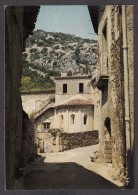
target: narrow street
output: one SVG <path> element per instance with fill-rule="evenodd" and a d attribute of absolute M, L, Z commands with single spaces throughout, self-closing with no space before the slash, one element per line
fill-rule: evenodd
<path fill-rule="evenodd" d="M 93 146 L 90 146 L 82 148 L 79 148 L 67 151 L 66 152 L 54 153 L 41 154 L 41 157 L 37 158 L 26 170 L 26 173 L 23 180 L 22 184 L 22 188 L 26 190 L 30 190 L 49 189 L 113 189 L 118 188 L 118 187 L 102 177 L 90 170 L 89 167 L 92 166 L 92 162 L 90 160 L 90 156 L 92 156 L 99 146 L 97 145 Z"/>

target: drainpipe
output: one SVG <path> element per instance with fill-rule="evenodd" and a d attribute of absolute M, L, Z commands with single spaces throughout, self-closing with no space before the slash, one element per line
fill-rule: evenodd
<path fill-rule="evenodd" d="M 123 37 L 123 53 L 124 69 L 124 84 L 125 100 L 125 116 L 126 132 L 126 148 L 128 152 L 130 149 L 130 117 L 129 112 L 130 114 L 129 105 L 129 83 L 128 76 L 129 78 L 128 71 L 128 53 L 127 38 L 127 34 L 126 30 L 127 32 L 126 25 L 126 10 L 125 5 L 122 5 L 122 21 Z"/>
<path fill-rule="evenodd" d="M 129 81 L 128 77 L 129 79 L 128 66 L 128 51 L 127 40 L 127 36 L 126 19 L 126 6 L 124 5 L 122 5 L 122 23 L 123 39 L 123 54 L 124 70 L 124 87 L 125 103 L 125 124 L 126 140 L 126 151 L 127 163 L 127 167 L 131 166 L 130 165 L 130 156 L 131 146 L 130 142 L 131 144 L 130 127 L 130 113 L 129 96 Z"/>

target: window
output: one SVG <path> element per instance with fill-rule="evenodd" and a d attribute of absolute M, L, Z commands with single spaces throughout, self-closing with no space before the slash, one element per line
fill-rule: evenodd
<path fill-rule="evenodd" d="M 84 117 L 84 125 L 88 124 L 87 123 L 87 114 L 85 114 Z"/>
<path fill-rule="evenodd" d="M 102 57 L 101 55 L 102 62 L 101 60 L 102 66 L 102 74 L 108 74 L 108 68 L 109 70 L 108 63 L 108 49 L 107 45 L 108 47 L 107 41 L 108 43 L 108 33 L 107 28 L 108 30 L 107 25 L 107 18 L 105 21 L 104 27 L 102 31 L 102 46 L 101 44 L 102 48 L 102 55 L 101 53 Z"/>
<path fill-rule="evenodd" d="M 50 129 L 50 123 L 44 123 L 42 124 L 43 130 Z"/>
<path fill-rule="evenodd" d="M 75 122 L 75 115 L 73 113 L 71 116 L 71 124 L 74 124 Z"/>
<path fill-rule="evenodd" d="M 67 93 L 67 84 L 63 84 L 63 93 Z"/>
<path fill-rule="evenodd" d="M 83 83 L 79 83 L 79 93 L 83 93 Z"/>
<path fill-rule="evenodd" d="M 61 123 L 62 125 L 63 123 L 64 118 L 62 114 L 61 117 L 61 121 L 60 119 Z"/>
<path fill-rule="evenodd" d="M 103 34 L 106 41 L 107 41 L 107 25 L 106 23 L 103 29 Z"/>

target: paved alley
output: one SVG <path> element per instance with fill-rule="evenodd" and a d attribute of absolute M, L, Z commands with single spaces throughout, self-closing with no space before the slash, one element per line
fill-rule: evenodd
<path fill-rule="evenodd" d="M 92 166 L 92 162 L 90 161 L 90 157 L 96 150 L 100 146 L 96 145 L 94 146 L 90 146 L 82 148 L 79 148 L 63 152 L 55 153 L 53 153 L 41 154 L 41 157 L 37 158 L 31 165 L 26 172 L 23 182 L 23 184 L 22 188 L 26 190 L 57 189 L 114 189 L 118 187 L 99 175 L 90 170 L 89 166 Z"/>

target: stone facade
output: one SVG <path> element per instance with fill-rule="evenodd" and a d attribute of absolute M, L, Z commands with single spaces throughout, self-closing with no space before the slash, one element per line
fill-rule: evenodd
<path fill-rule="evenodd" d="M 21 97 L 22 99 L 22 103 L 24 111 L 28 113 L 29 116 L 38 111 L 45 105 L 53 98 L 54 98 L 55 94 L 55 90 L 50 90 L 46 91 L 42 91 L 26 92 L 22 92 Z"/>
<path fill-rule="evenodd" d="M 63 76 L 56 78 L 58 77 L 55 78 L 56 86 L 55 103 L 52 107 L 52 108 L 45 109 L 41 114 L 37 116 L 35 120 L 36 122 L 36 129 L 38 132 L 42 132 L 44 130 L 44 126 L 49 129 L 52 128 L 57 129 L 57 128 L 64 132 L 70 133 L 73 132 L 80 132 L 92 130 L 94 129 L 94 106 L 92 100 L 91 93 L 92 89 L 91 82 L 91 76 L 86 75 L 84 76 Z M 64 93 L 64 84 L 66 84 L 66 90 Z"/>
<path fill-rule="evenodd" d="M 41 116 L 36 119 L 35 126 L 37 132 L 41 132 L 44 130 L 43 127 L 44 124 L 48 123 L 50 124 L 49 128 L 53 129 L 54 127 L 55 129 L 57 128 L 64 132 L 70 133 L 73 132 L 80 132 L 92 130 L 94 129 L 94 120 L 93 107 L 91 106 L 78 106 L 72 107 L 72 106 L 70 107 L 54 108 L 49 109 L 42 114 Z M 84 117 L 87 116 L 86 123 L 85 125 L 84 123 Z M 72 119 L 72 116 L 74 116 L 74 119 Z M 72 121 L 73 120 L 75 121 Z"/>
<path fill-rule="evenodd" d="M 91 94 L 92 87 L 91 82 L 91 76 L 89 75 L 83 75 L 85 76 L 79 75 L 81 76 L 77 75 L 79 76 L 65 76 L 57 77 L 55 78 L 56 88 L 56 92 L 55 99 L 57 104 L 58 104 L 66 100 L 68 100 L 73 97 L 75 99 L 82 97 L 89 100 L 89 99 L 91 100 L 92 99 Z M 66 84 L 67 86 L 67 93 L 63 93 L 63 84 Z M 79 84 L 82 83 L 83 83 L 83 93 L 79 91 Z"/>
<path fill-rule="evenodd" d="M 122 6 L 115 6 L 111 5 L 109 6 L 101 6 L 93 8 L 89 7 L 90 14 L 93 22 L 95 31 L 98 35 L 98 60 L 95 75 L 92 79 L 94 89 L 91 95 L 94 97 L 94 92 L 98 98 L 95 98 L 96 102 L 94 100 L 96 114 L 99 133 L 101 147 L 98 155 L 101 162 L 111 162 L 113 167 L 115 167 L 119 176 L 120 172 L 125 174 L 124 169 L 127 165 L 128 170 L 131 162 L 128 162 L 128 158 L 131 158 L 129 154 L 129 150 L 133 152 L 134 132 L 134 66 L 134 55 L 133 36 L 134 38 L 133 29 L 133 6 L 125 6 L 125 13 Z M 127 149 L 129 144 L 131 141 L 131 149 Z M 124 23 L 125 25 L 124 18 L 126 18 L 126 28 L 125 30 Z M 97 17 L 98 24 L 95 23 L 95 17 Z M 110 151 L 107 152 L 107 149 L 110 144 Z M 125 37 L 126 33 L 126 40 L 127 44 L 124 43 Z M 126 63 L 128 67 L 126 70 Z M 127 87 L 127 81 L 129 84 Z M 108 152 L 111 155 L 107 155 Z M 130 126 L 130 128 L 126 128 Z"/>
<path fill-rule="evenodd" d="M 82 132 L 81 133 L 90 131 L 94 130 L 94 106 L 91 95 L 92 89 L 91 80 L 91 76 L 87 75 L 84 76 L 80 75 L 75 76 L 63 74 L 62 73 L 61 77 L 57 77 L 54 79 L 56 84 L 55 103 L 47 105 L 44 110 L 37 115 L 34 115 L 35 121 L 35 127 L 37 134 L 37 140 L 42 143 L 40 144 L 42 148 L 46 148 L 48 149 L 43 149 L 43 151 L 50 151 L 48 150 L 54 151 L 61 150 L 59 145 L 54 146 L 50 143 L 52 139 L 48 132 L 53 129 L 59 129 L 61 133 L 62 132 L 66 133 L 66 137 L 67 139 L 67 134 L 71 134 L 74 133 L 74 137 L 76 134 L 76 139 L 79 135 L 83 135 L 85 134 L 77 134 L 78 132 Z M 72 136 L 69 135 L 68 139 L 70 140 Z M 60 140 L 59 136 L 55 138 L 59 140 Z M 75 145 L 79 147 L 79 142 Z M 64 92 L 64 83 L 66 87 Z M 66 148 L 70 148 L 67 145 Z M 82 137 L 80 136 L 80 140 Z M 86 136 L 87 138 L 90 136 Z M 81 143 L 80 141 L 80 145 L 82 145 Z M 90 144 L 89 140 L 88 143 Z M 38 146 L 39 147 L 39 143 Z"/>

